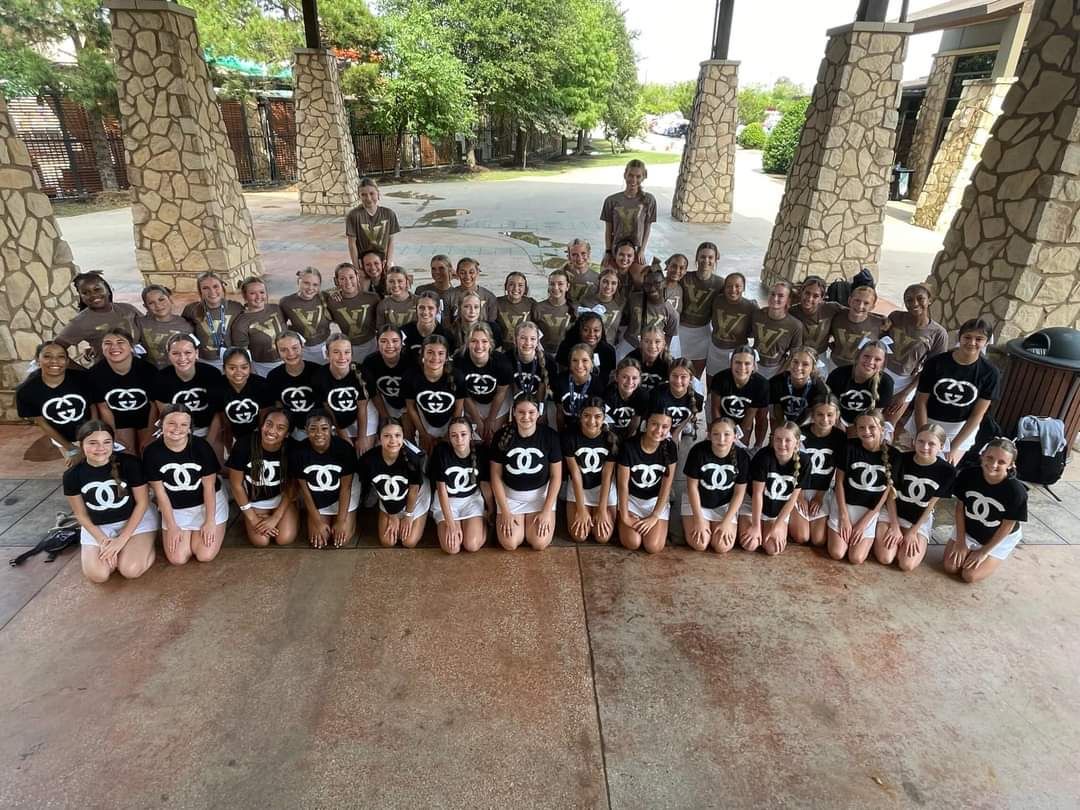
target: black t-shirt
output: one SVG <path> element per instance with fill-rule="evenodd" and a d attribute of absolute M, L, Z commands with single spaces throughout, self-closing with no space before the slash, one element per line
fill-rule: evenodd
<path fill-rule="evenodd" d="M 732 451 L 723 459 L 716 456 L 712 450 L 711 442 L 707 439 L 694 445 L 687 456 L 683 469 L 685 476 L 698 480 L 698 490 L 701 506 L 706 509 L 717 509 L 728 504 L 733 496 L 736 485 L 749 483 L 750 455 L 742 448 L 733 445 Z"/>
<path fill-rule="evenodd" d="M 539 357 L 542 352 L 538 346 L 537 352 L 532 361 L 526 363 L 518 359 L 516 352 L 511 352 L 508 357 L 513 375 L 513 393 L 515 398 L 526 394 L 537 398 L 540 386 L 544 383 L 544 375 L 541 370 Z M 544 352 L 544 370 L 546 370 L 549 384 L 557 374 L 558 368 L 553 356 Z"/>
<path fill-rule="evenodd" d="M 475 445 L 474 452 L 464 458 L 457 456 L 452 447 L 446 442 L 439 442 L 433 451 L 429 467 L 430 477 L 434 483 L 445 483 L 447 495 L 451 498 L 467 498 L 478 492 L 479 482 L 488 480 L 489 464 L 485 455 L 485 448 Z"/>
<path fill-rule="evenodd" d="M 99 467 L 94 467 L 84 460 L 63 474 L 63 489 L 66 496 L 80 495 L 85 503 L 91 522 L 96 526 L 127 521 L 134 511 L 135 503 L 132 489 L 146 484 L 141 465 L 138 459 L 126 453 L 117 454 L 119 486 L 113 478 L 111 462 Z"/>
<path fill-rule="evenodd" d="M 402 388 L 405 375 L 416 367 L 406 359 L 406 355 L 402 354 L 395 366 L 390 367 L 377 351 L 367 356 L 361 365 L 361 373 L 369 398 L 373 398 L 377 393 L 381 395 L 385 404 L 393 409 L 400 410 L 405 407 L 405 398 Z"/>
<path fill-rule="evenodd" d="M 392 464 L 387 464 L 382 455 L 382 447 L 375 446 L 360 458 L 358 468 L 366 491 L 374 490 L 384 511 L 388 514 L 395 515 L 403 511 L 407 504 L 408 492 L 411 485 L 419 486 L 423 483 L 422 458 L 411 453 L 408 448 L 403 447 Z"/>
<path fill-rule="evenodd" d="M 403 341 L 403 356 L 407 351 L 413 360 L 418 363 L 421 358 L 422 344 L 426 336 L 420 336 L 419 328 L 415 321 L 411 321 L 400 328 Z M 449 345 L 449 353 L 453 353 L 455 349 L 455 342 L 447 330 L 440 324 L 436 324 L 434 330 L 429 334 L 439 335 L 445 338 Z"/>
<path fill-rule="evenodd" d="M 493 401 L 498 387 L 510 385 L 513 381 L 513 372 L 506 357 L 500 353 L 492 353 L 485 365 L 479 366 L 475 363 L 469 351 L 465 350 L 461 355 L 455 356 L 453 366 L 457 389 L 459 397 L 472 399 L 475 403 L 487 405 Z"/>
<path fill-rule="evenodd" d="M 869 509 L 875 507 L 888 486 L 883 450 L 872 451 L 866 450 L 858 439 L 847 441 L 842 469 L 844 473 L 844 493 L 847 504 L 863 507 Z"/>
<path fill-rule="evenodd" d="M 415 401 L 416 407 L 428 424 L 435 428 L 440 428 L 446 425 L 452 417 L 457 400 L 456 387 L 451 374 L 444 373 L 439 379 L 433 382 L 427 378 L 421 369 L 411 369 L 403 378 L 401 391 L 405 399 Z"/>
<path fill-rule="evenodd" d="M 771 446 L 762 449 L 753 457 L 750 468 L 751 482 L 764 482 L 762 516 L 766 519 L 775 519 L 797 489 L 804 489 L 810 470 L 809 460 L 804 453 L 799 452 L 799 476 L 795 476 L 795 456 L 783 465 L 779 462 Z"/>
<path fill-rule="evenodd" d="M 669 381 L 670 364 L 664 358 L 662 354 L 655 359 L 650 365 L 643 360 L 641 349 L 634 349 L 627 356 L 638 361 L 641 367 L 641 387 L 648 391 Z"/>
<path fill-rule="evenodd" d="M 103 403 L 109 407 L 115 420 L 115 427 L 119 429 L 143 429 L 148 427 L 152 400 L 151 396 L 157 369 L 142 358 L 133 357 L 130 368 L 126 374 L 121 375 L 114 371 L 105 360 L 99 360 L 87 374 L 95 403 Z"/>
<path fill-rule="evenodd" d="M 741 387 L 738 386 L 730 369 L 724 369 L 713 377 L 710 386 L 710 393 L 718 397 L 721 413 L 738 424 L 744 419 L 748 408 L 757 409 L 767 407 L 769 403 L 769 381 L 757 372 L 752 372 L 746 384 Z"/>
<path fill-rule="evenodd" d="M 809 428 L 803 433 L 802 449 L 808 460 L 809 472 L 805 482 L 805 488 L 809 490 L 822 491 L 828 490 L 832 484 L 836 467 L 843 464 L 848 440 L 845 432 L 842 428 L 834 427 L 829 434 L 823 437 L 818 437 Z"/>
<path fill-rule="evenodd" d="M 974 364 L 961 365 L 954 360 L 951 352 L 944 352 L 927 360 L 918 382 L 918 393 L 928 394 L 927 416 L 930 421 L 955 423 L 965 422 L 979 399 L 992 400 L 998 397 L 1000 374 L 986 359 L 980 356 Z"/>
<path fill-rule="evenodd" d="M 828 394 L 828 389 L 824 381 L 811 379 L 801 386 L 796 386 L 791 383 L 790 373 L 786 371 L 773 377 L 768 381 L 769 397 L 769 404 L 781 406 L 785 418 L 801 424 L 807 416 L 812 402 Z"/>
<path fill-rule="evenodd" d="M 301 372 L 293 377 L 283 364 L 270 371 L 267 377 L 267 386 L 275 401 L 280 402 L 289 418 L 291 427 L 295 429 L 303 429 L 309 412 L 318 404 L 317 381 L 321 366 L 311 362 L 304 362 Z"/>
<path fill-rule="evenodd" d="M 490 460 L 502 465 L 502 481 L 505 487 L 527 493 L 547 486 L 550 478 L 550 465 L 562 462 L 562 456 L 559 435 L 547 425 L 538 424 L 533 434 L 527 437 L 520 437 L 515 425 L 511 423 L 501 431 L 495 441 Z"/>
<path fill-rule="evenodd" d="M 335 423 L 337 428 L 345 428 L 356 422 L 359 403 L 368 399 L 365 387 L 354 370 L 350 369 L 341 379 L 336 378 L 328 366 L 320 366 L 315 381 L 316 395 L 320 402 L 324 402 Z"/>
<path fill-rule="evenodd" d="M 205 439 L 192 435 L 186 447 L 178 452 L 171 451 L 162 439 L 154 440 L 143 452 L 143 469 L 147 482 L 161 482 L 166 491 L 173 509 L 184 509 L 204 505 L 203 493 L 202 477 L 214 474 L 215 491 L 220 490 L 220 481 L 216 476 L 221 468 L 213 449 Z"/>
<path fill-rule="evenodd" d="M 196 362 L 193 378 L 189 381 L 182 381 L 171 366 L 159 370 L 154 382 L 153 393 L 154 400 L 158 402 L 185 405 L 192 414 L 193 428 L 205 428 L 210 426 L 214 415 L 222 409 L 222 401 L 224 381 L 221 373 L 215 367 L 203 362 Z"/>
<path fill-rule="evenodd" d="M 270 391 L 265 378 L 252 372 L 241 391 L 237 392 L 228 381 L 224 381 L 223 389 L 223 414 L 230 426 L 234 440 L 245 440 L 257 427 L 260 410 L 275 404 L 276 398 Z"/>
<path fill-rule="evenodd" d="M 354 475 L 357 469 L 357 458 L 353 447 L 346 441 L 334 434 L 329 447 L 325 453 L 318 453 L 312 446 L 310 441 L 297 442 L 291 449 L 289 465 L 293 475 L 306 483 L 316 508 L 320 510 L 338 503 L 342 480 Z"/>
<path fill-rule="evenodd" d="M 571 425 L 575 424 L 582 408 L 587 400 L 593 397 L 602 397 L 604 393 L 604 385 L 600 378 L 597 374 L 591 374 L 585 384 L 575 383 L 568 372 L 561 372 L 552 379 L 553 396 L 557 404 L 561 406 Z"/>
<path fill-rule="evenodd" d="M 617 461 L 618 465 L 629 468 L 629 483 L 628 490 L 630 495 L 645 500 L 657 497 L 670 466 L 678 462 L 678 447 L 671 439 L 665 439 L 652 454 L 645 452 L 641 445 L 642 436 L 637 436 L 629 439 L 620 446 Z"/>
<path fill-rule="evenodd" d="M 261 454 L 262 462 L 260 470 L 254 470 L 251 461 L 251 443 L 258 438 L 251 436 L 235 443 L 226 462 L 226 467 L 244 472 L 245 492 L 250 501 L 258 501 L 269 500 L 283 493 L 286 483 L 286 473 L 291 444 L 289 440 L 280 448 L 275 451 L 262 450 Z"/>
<path fill-rule="evenodd" d="M 625 436 L 634 417 L 638 416 L 644 418 L 649 406 L 649 395 L 639 387 L 631 394 L 629 399 L 623 399 L 619 391 L 617 384 L 613 382 L 609 384 L 605 394 L 605 407 L 607 418 L 613 431 L 621 437 Z"/>
<path fill-rule="evenodd" d="M 936 458 L 931 464 L 923 466 L 916 463 L 914 451 L 900 454 L 894 466 L 893 479 L 896 497 L 897 515 L 910 523 L 917 521 L 933 498 L 946 498 L 951 495 L 956 474 L 956 469 L 944 459 Z"/>
<path fill-rule="evenodd" d="M 592 489 L 600 485 L 604 464 L 615 461 L 615 437 L 603 430 L 594 438 L 585 437 L 579 429 L 565 431 L 561 437 L 563 456 L 568 459 L 572 458 L 576 462 L 582 478 L 582 485 L 585 490 Z"/>
<path fill-rule="evenodd" d="M 41 417 L 69 442 L 74 442 L 80 426 L 91 418 L 90 410 L 94 397 L 91 384 L 85 371 L 77 369 L 67 369 L 62 382 L 55 388 L 46 385 L 39 372 L 35 372 L 16 389 L 16 402 L 18 416 L 25 418 Z"/>
<path fill-rule="evenodd" d="M 616 364 L 615 358 L 616 354 L 615 349 L 604 339 L 593 348 L 593 374 L 606 381 L 614 372 Z M 561 370 L 565 372 L 569 370 L 569 355 L 573 347 L 583 342 L 575 335 L 568 335 L 559 346 L 556 355 L 556 360 Z"/>
<path fill-rule="evenodd" d="M 680 397 L 676 397 L 671 391 L 669 385 L 664 385 L 653 390 L 650 398 L 649 413 L 665 413 L 671 417 L 673 430 L 682 422 L 690 416 L 695 415 L 692 425 L 696 427 L 696 415 L 701 413 L 703 402 L 701 396 L 694 391 L 692 387 L 687 389 L 687 393 Z"/>
<path fill-rule="evenodd" d="M 997 484 L 991 484 L 986 481 L 980 466 L 971 466 L 958 471 L 953 487 L 953 495 L 962 501 L 964 507 L 966 533 L 982 545 L 989 542 L 999 527 L 1002 520 L 1015 520 L 1019 524 L 1027 520 L 1027 489 L 1018 479 L 1010 477 Z M 1010 534 L 1021 529 L 1018 524 Z"/>
<path fill-rule="evenodd" d="M 832 393 L 840 399 L 840 414 L 845 423 L 849 425 L 853 424 L 858 416 L 874 408 L 884 408 L 893 397 L 894 385 L 892 378 L 882 370 L 876 375 L 879 381 L 876 402 L 871 392 L 871 378 L 861 384 L 855 381 L 853 376 L 854 366 L 841 366 L 828 375 L 827 384 Z"/>

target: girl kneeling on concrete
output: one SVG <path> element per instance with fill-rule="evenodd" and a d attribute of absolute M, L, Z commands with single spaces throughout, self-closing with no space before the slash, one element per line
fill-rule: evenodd
<path fill-rule="evenodd" d="M 568 480 L 566 492 L 567 520 L 571 539 L 581 543 L 591 537 L 599 543 L 608 543 L 615 527 L 617 498 L 614 483 L 615 459 L 617 440 L 605 424 L 605 406 L 602 398 L 594 397 L 584 401 L 576 427 L 562 435 L 562 448 Z"/>
<path fill-rule="evenodd" d="M 750 457 L 746 450 L 736 445 L 736 425 L 730 418 L 720 418 L 713 421 L 709 427 L 708 438 L 692 447 L 685 462 L 686 492 L 682 497 L 681 510 L 684 536 L 688 545 L 695 550 L 703 551 L 710 547 L 717 552 L 729 552 L 736 541 L 738 512 L 744 500 L 749 479 Z"/>
<path fill-rule="evenodd" d="M 484 457 L 487 450 L 474 443 L 474 433 L 470 418 L 462 416 L 451 419 L 445 440 L 436 445 L 429 467 L 434 488 L 432 515 L 436 523 L 440 546 L 446 553 L 455 554 L 463 549 L 468 552 L 478 551 L 486 542 L 487 526 L 493 514 L 491 490 L 489 480 L 489 465 Z"/>
<path fill-rule="evenodd" d="M 809 474 L 809 463 L 805 455 L 799 451 L 801 431 L 793 422 L 787 422 L 774 429 L 771 444 L 755 454 L 750 467 L 751 496 L 749 503 L 744 499 L 739 514 L 738 540 L 742 548 L 748 551 L 755 551 L 762 546 L 768 555 L 780 554 L 787 546 L 788 524 Z"/>
<path fill-rule="evenodd" d="M 650 413 L 643 433 L 629 439 L 621 446 L 617 460 L 617 476 L 619 528 L 620 543 L 632 551 L 642 547 L 649 553 L 659 553 L 666 545 L 670 508 L 670 498 L 678 460 L 678 446 L 670 439 L 672 416 L 662 411 Z"/>
<path fill-rule="evenodd" d="M 361 488 L 355 480 L 357 457 L 352 443 L 335 432 L 333 418 L 320 408 L 309 413 L 305 425 L 306 439 L 294 446 L 289 465 L 295 472 L 299 496 L 305 510 L 308 540 L 314 548 L 341 547 L 353 539 L 356 531 L 356 511 L 359 505 Z M 351 352 L 351 346 L 346 339 L 332 345 L 341 345 Z"/>
<path fill-rule="evenodd" d="M 827 547 L 829 555 L 837 561 L 846 558 L 855 565 L 864 562 L 873 545 L 877 531 L 878 516 L 885 505 L 893 486 L 890 449 L 885 439 L 885 420 L 881 410 L 875 409 L 857 416 L 853 426 L 858 437 L 848 441 L 843 461 L 837 465 L 834 488 L 829 498 L 828 538 Z"/>
<path fill-rule="evenodd" d="M 431 491 L 423 472 L 423 461 L 418 449 L 406 442 L 403 428 L 399 420 L 390 417 L 378 432 L 379 443 L 360 458 L 358 470 L 365 487 L 375 492 L 379 504 L 378 537 L 381 544 L 388 547 L 399 543 L 406 548 L 414 548 L 422 537 L 431 503 Z"/>
<path fill-rule="evenodd" d="M 243 518 L 247 539 L 255 546 L 268 546 L 272 540 L 277 545 L 289 545 L 296 539 L 299 517 L 294 498 L 294 484 L 290 477 L 286 443 L 290 430 L 289 417 L 281 407 L 274 407 L 264 412 L 258 429 L 247 440 L 236 440 L 226 463 L 231 491 Z"/>

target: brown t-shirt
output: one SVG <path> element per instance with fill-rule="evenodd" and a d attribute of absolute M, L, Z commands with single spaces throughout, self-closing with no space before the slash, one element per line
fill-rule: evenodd
<path fill-rule="evenodd" d="M 848 308 L 843 307 L 833 316 L 830 327 L 830 336 L 832 340 L 831 359 L 836 366 L 853 365 L 858 350 L 858 346 L 865 337 L 875 341 L 881 334 L 884 322 L 881 316 L 871 313 L 862 322 L 854 323 L 850 321 Z"/>
<path fill-rule="evenodd" d="M 86 309 L 80 310 L 56 337 L 70 346 L 77 347 L 80 342 L 85 341 L 89 343 L 95 353 L 100 355 L 100 345 L 103 334 L 110 329 L 121 328 L 131 333 L 134 339 L 138 342 L 140 335 L 138 320 L 142 315 L 133 305 L 115 301 L 108 311 L 97 311 Z"/>
<path fill-rule="evenodd" d="M 321 294 L 309 300 L 304 299 L 295 293 L 281 299 L 279 304 L 288 322 L 291 329 L 301 334 L 307 343 L 320 344 L 330 337 L 330 327 L 332 322 L 325 300 Z"/>
<path fill-rule="evenodd" d="M 890 314 L 888 319 L 890 326 L 887 334 L 893 341 L 891 352 L 887 356 L 887 369 L 899 375 L 908 376 L 920 372 L 926 360 L 947 350 L 948 346 L 947 333 L 943 326 L 932 320 L 925 328 L 916 326 L 911 315 L 907 311 L 898 310 Z"/>
<path fill-rule="evenodd" d="M 707 279 L 701 277 L 697 271 L 686 273 L 681 281 L 681 285 L 683 289 L 683 303 L 680 319 L 681 324 L 690 327 L 701 327 L 709 324 L 712 316 L 713 302 L 718 295 L 723 296 L 724 277 L 714 273 Z"/>
<path fill-rule="evenodd" d="M 385 257 L 391 237 L 401 231 L 395 212 L 388 208 L 381 206 L 377 207 L 374 215 L 369 215 L 362 205 L 350 211 L 346 217 L 346 235 L 357 240 L 358 253 L 372 247 L 381 251 Z"/>
<path fill-rule="evenodd" d="M 594 293 L 579 304 L 578 311 L 579 315 L 585 308 L 598 313 L 602 320 L 607 341 L 614 346 L 617 341 L 618 330 L 621 323 L 625 305 L 624 297 L 618 294 L 609 302 L 600 302 Z"/>
<path fill-rule="evenodd" d="M 274 362 L 278 360 L 275 344 L 276 340 L 286 329 L 285 316 L 278 304 L 267 304 L 264 309 L 257 312 L 244 312 L 233 318 L 230 327 L 230 343 L 231 347 L 248 348 L 253 360 L 257 362 Z"/>
<path fill-rule="evenodd" d="M 842 306 L 834 302 L 822 302 L 819 306 L 816 313 L 812 315 L 806 313 L 799 307 L 791 311 L 792 315 L 802 322 L 804 327 L 804 345 L 814 349 L 820 356 L 828 347 L 832 319 Z"/>
<path fill-rule="evenodd" d="M 758 307 L 753 301 L 743 298 L 731 303 L 722 293 L 714 296 L 712 308 L 712 327 L 711 336 L 713 344 L 720 349 L 734 349 L 747 344 L 751 328 L 751 317 L 758 311 Z"/>
<path fill-rule="evenodd" d="M 683 288 L 681 282 L 672 286 L 665 282 L 663 289 L 664 297 L 681 316 L 683 300 Z"/>
<path fill-rule="evenodd" d="M 628 238 L 633 240 L 636 245 L 641 246 L 644 236 L 645 226 L 656 221 L 657 215 L 657 206 L 655 198 L 649 192 L 640 191 L 636 197 L 628 197 L 622 190 L 607 197 L 603 202 L 600 220 L 611 224 L 613 248 L 620 240 Z"/>
<path fill-rule="evenodd" d="M 624 316 L 627 325 L 623 338 L 630 345 L 635 348 L 639 348 L 641 334 L 651 328 L 658 327 L 663 328 L 669 346 L 678 333 L 678 315 L 670 304 L 666 301 L 656 304 L 649 302 L 644 306 L 640 296 L 633 296 L 634 300 L 627 305 Z"/>
<path fill-rule="evenodd" d="M 445 290 L 439 290 L 433 282 L 417 286 L 414 294 L 418 296 L 422 293 L 430 292 L 435 294 L 438 298 L 440 302 L 439 316 L 441 318 L 444 312 L 450 312 L 450 307 L 449 296 L 454 288 L 453 285 Z"/>
<path fill-rule="evenodd" d="M 404 301 L 398 301 L 389 297 L 382 299 L 376 307 L 376 332 L 386 324 L 390 324 L 397 327 L 416 320 L 416 296 L 410 293 Z"/>
<path fill-rule="evenodd" d="M 229 330 L 232 320 L 244 311 L 243 305 L 235 301 L 225 299 L 224 306 L 212 309 L 208 320 L 206 306 L 200 301 L 190 303 L 182 310 L 182 315 L 191 325 L 200 343 L 198 354 L 200 361 L 216 361 L 221 359 L 221 349 L 229 346 Z"/>
<path fill-rule="evenodd" d="M 530 319 L 538 325 L 542 333 L 541 342 L 544 349 L 549 352 L 555 353 L 565 336 L 566 331 L 575 318 L 566 302 L 561 305 L 554 305 L 545 300 L 535 302 L 532 308 Z"/>
<path fill-rule="evenodd" d="M 516 304 L 509 301 L 508 296 L 502 296 L 497 299 L 497 321 L 503 330 L 504 338 L 504 347 L 508 348 L 514 344 L 514 333 L 517 325 L 531 317 L 532 309 L 536 302 L 531 297 L 525 296 Z"/>
<path fill-rule="evenodd" d="M 474 292 L 480 297 L 481 305 L 480 320 L 492 321 L 496 318 L 497 304 L 497 297 L 490 291 L 479 285 L 472 290 L 467 290 L 461 287 L 454 287 L 447 291 L 445 300 L 449 310 L 450 317 L 455 317 L 460 300 L 467 292 Z"/>
<path fill-rule="evenodd" d="M 191 325 L 186 319 L 178 315 L 173 315 L 166 321 L 158 321 L 148 315 L 139 317 L 139 327 L 141 334 L 138 342 L 146 349 L 146 360 L 159 368 L 167 366 L 169 362 L 166 352 L 166 343 L 173 334 L 188 334 L 192 332 Z"/>
<path fill-rule="evenodd" d="M 751 317 L 751 334 L 754 339 L 754 346 L 759 355 L 759 365 L 769 368 L 775 368 L 785 360 L 789 351 L 803 345 L 803 326 L 801 322 L 789 314 L 778 320 L 770 319 L 767 308 L 760 308 Z"/>
<path fill-rule="evenodd" d="M 568 263 L 561 268 L 567 275 L 569 279 L 568 297 L 575 304 L 579 303 L 596 289 L 599 281 L 599 273 L 592 267 L 580 274 L 570 269 Z"/>
<path fill-rule="evenodd" d="M 374 339 L 376 332 L 376 309 L 380 299 L 375 293 L 361 292 L 352 298 L 342 298 L 338 301 L 328 297 L 327 304 L 333 321 L 338 324 L 341 331 L 353 344 L 362 344 Z"/>

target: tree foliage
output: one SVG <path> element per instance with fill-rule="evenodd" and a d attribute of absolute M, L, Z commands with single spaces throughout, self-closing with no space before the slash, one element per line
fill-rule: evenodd
<path fill-rule="evenodd" d="M 690 119 L 696 90 L 696 80 L 686 80 L 669 84 L 646 83 L 641 88 L 642 108 L 645 113 L 656 115 L 662 115 L 674 112 L 680 112 L 684 118 Z"/>
<path fill-rule="evenodd" d="M 771 89 L 759 84 L 743 87 L 739 90 L 737 98 L 739 123 L 746 124 L 763 121 L 767 110 L 774 109 L 785 112 L 799 104 L 808 95 L 803 87 L 784 77 L 776 80 Z"/>
<path fill-rule="evenodd" d="M 738 136 L 736 140 L 739 145 L 747 149 L 762 149 L 767 142 L 767 136 L 761 123 L 755 121 L 745 126 Z"/>
<path fill-rule="evenodd" d="M 771 173 L 786 173 L 793 161 L 806 119 L 809 99 L 804 99 L 793 102 L 769 135 L 762 152 L 762 164 L 764 171 Z"/>

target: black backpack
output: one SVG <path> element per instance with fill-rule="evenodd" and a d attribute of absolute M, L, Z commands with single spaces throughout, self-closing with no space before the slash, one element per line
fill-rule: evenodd
<path fill-rule="evenodd" d="M 1016 474 L 1020 480 L 1033 484 L 1048 486 L 1059 481 L 1067 464 L 1068 442 L 1055 454 L 1049 455 L 1044 452 L 1040 436 L 1029 435 L 1016 440 L 1017 451 L 1016 466 Z M 1040 434 L 1048 427 L 1059 427 L 1064 431 L 1064 425 L 1058 420 L 1040 421 Z"/>

